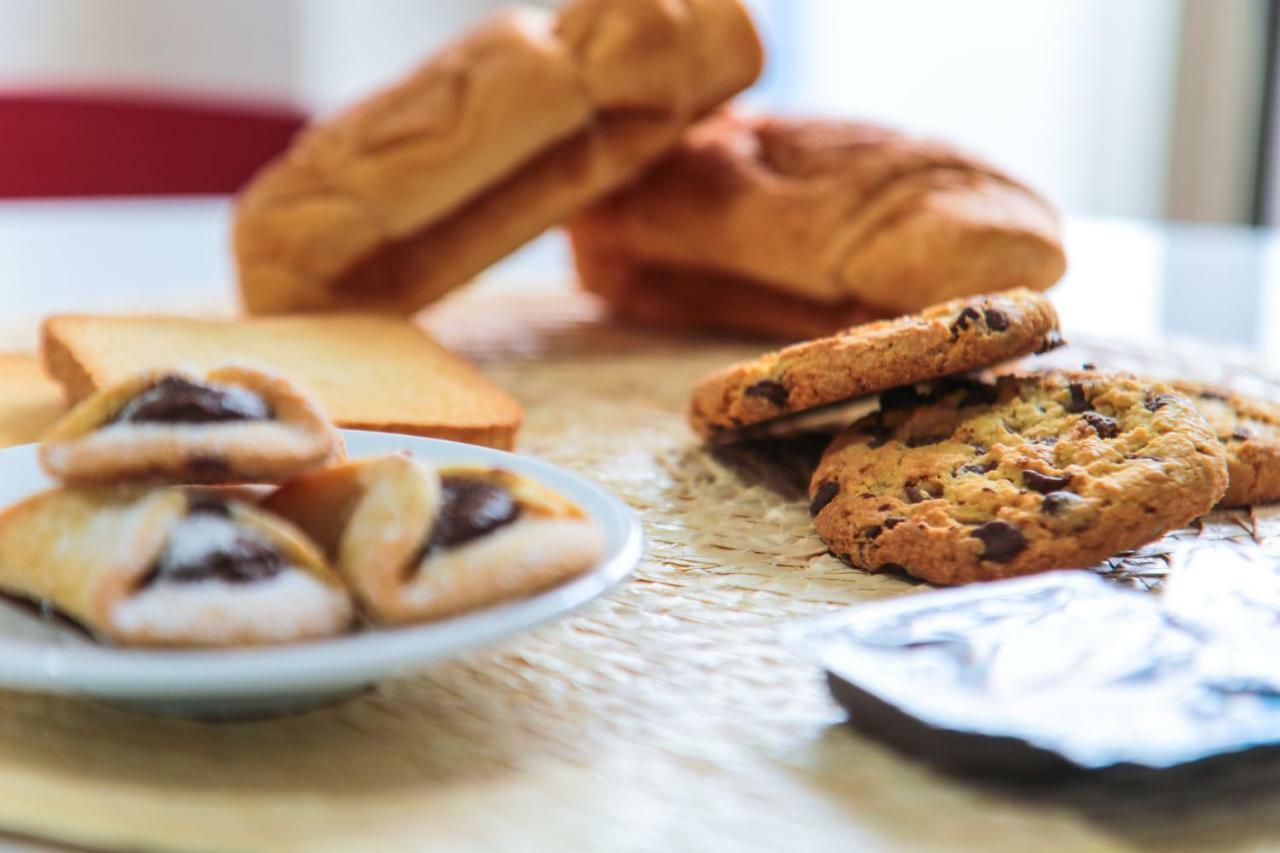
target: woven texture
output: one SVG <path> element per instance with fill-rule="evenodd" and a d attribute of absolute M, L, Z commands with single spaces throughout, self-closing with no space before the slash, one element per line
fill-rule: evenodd
<path fill-rule="evenodd" d="M 849 731 L 816 671 L 778 644 L 780 627 L 854 603 L 926 589 L 903 578 L 866 575 L 830 557 L 811 529 L 803 488 L 822 443 L 811 437 L 709 452 L 696 444 L 683 419 L 688 390 L 701 374 L 759 349 L 748 345 L 683 340 L 622 330 L 600 321 L 589 297 L 491 292 L 450 300 L 426 321 L 445 343 L 475 360 L 527 407 L 520 449 L 581 472 L 621 494 L 645 520 L 649 552 L 633 581 L 583 613 L 495 649 L 377 687 L 345 703 L 294 717 L 227 724 L 154 719 L 74 700 L 4 693 L 0 708 L 0 828 L 89 845 L 178 849 L 354 849 L 694 851 L 925 849 L 1132 849 L 1135 845 L 1251 847 L 1280 832 L 1280 769 L 1203 781 L 1192 788 L 1090 787 L 1036 791 L 956 780 Z M 1229 547 L 1260 553 L 1280 550 L 1277 514 L 1269 509 L 1217 515 L 1108 568 L 1122 582 L 1153 586 L 1190 551 Z M 1271 394 L 1271 380 L 1244 362 L 1228 363 L 1189 347 L 1154 353 L 1098 344 L 1058 352 L 1052 358 L 1230 381 L 1245 390 Z"/>

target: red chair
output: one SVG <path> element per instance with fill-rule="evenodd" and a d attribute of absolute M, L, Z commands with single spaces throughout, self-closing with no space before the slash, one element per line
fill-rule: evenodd
<path fill-rule="evenodd" d="M 291 107 L 150 94 L 38 91 L 0 91 L 0 197 L 22 197 L 217 194 L 235 192 L 264 161 L 281 151 L 306 119 L 302 112 Z"/>

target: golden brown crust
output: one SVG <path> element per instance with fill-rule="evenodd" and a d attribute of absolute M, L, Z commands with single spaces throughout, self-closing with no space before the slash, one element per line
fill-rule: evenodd
<path fill-rule="evenodd" d="M 703 379 L 693 390 L 690 407 L 690 423 L 701 436 L 725 435 L 729 431 L 879 391 L 983 367 L 1021 355 L 1043 351 L 1061 344 L 1057 314 L 1047 297 L 1021 288 L 1009 291 L 954 300 L 915 314 L 856 326 L 832 336 L 797 344 L 726 368 Z"/>
<path fill-rule="evenodd" d="M 1226 450 L 1229 473 L 1229 486 L 1220 503 L 1227 507 L 1241 507 L 1280 499 L 1280 406 L 1244 395 L 1223 387 L 1180 380 L 1169 384 L 1187 396 L 1205 418 Z"/>
<path fill-rule="evenodd" d="M 339 631 L 349 622 L 351 610 L 347 594 L 316 548 L 296 528 L 245 503 L 228 503 L 232 517 L 280 550 L 291 571 L 319 581 L 318 589 L 328 590 L 318 608 L 293 624 L 294 634 L 282 630 L 282 626 L 210 624 L 195 617 L 185 626 L 179 612 L 172 621 L 173 630 L 157 630 L 153 624 L 126 625 L 119 620 L 120 605 L 147 592 L 142 588 L 171 535 L 188 511 L 189 495 L 180 489 L 62 488 L 35 495 L 0 512 L 0 590 L 32 601 L 49 603 L 101 637 L 117 643 L 136 645 L 242 645 L 293 640 Z M 197 584 L 185 584 L 186 591 L 198 596 Z"/>
<path fill-rule="evenodd" d="M 0 447 L 37 441 L 45 430 L 66 413 L 67 406 L 60 387 L 45 374 L 37 358 L 26 354 L 0 354 Z"/>
<path fill-rule="evenodd" d="M 103 386 L 144 370 L 169 367 L 209 369 L 233 359 L 265 365 L 309 388 L 338 426 L 427 436 L 510 449 L 523 416 L 519 404 L 471 365 L 441 347 L 418 326 L 398 319 L 355 314 L 220 321 L 168 317 L 56 316 L 45 321 L 42 336 L 42 358 L 51 376 L 59 382 L 74 403 Z"/>
<path fill-rule="evenodd" d="M 829 335 L 839 330 L 884 317 L 856 300 L 828 303 L 793 295 L 744 278 L 708 270 L 639 266 L 620 255 L 595 251 L 581 240 L 572 245 L 582 285 L 605 300 L 613 316 L 623 321 L 667 329 L 701 330 L 788 341 Z"/>
<path fill-rule="evenodd" d="M 602 546 L 599 530 L 575 505 L 541 485 L 507 471 L 472 467 L 449 467 L 437 469 L 408 455 L 390 455 L 360 460 L 303 475 L 287 483 L 265 501 L 264 507 L 292 521 L 319 541 L 372 619 L 382 623 L 400 624 L 440 618 L 532 594 L 587 570 L 599 557 Z M 492 483 L 508 493 L 520 510 L 515 521 L 460 544 L 427 548 L 427 543 L 444 505 L 442 479 L 462 477 Z"/>
<path fill-rule="evenodd" d="M 749 19 L 737 0 L 576 0 L 555 16 L 529 10 L 499 14 L 389 89 L 302 132 L 289 151 L 256 176 L 236 204 L 235 243 L 242 295 L 249 311 L 260 313 L 329 309 L 345 306 L 404 313 L 416 310 L 591 201 L 629 179 L 669 147 L 690 122 L 749 84 L 759 72 L 762 51 Z"/>
<path fill-rule="evenodd" d="M 202 376 L 171 369 L 148 371 L 107 386 L 90 395 L 50 429 L 39 449 L 40 462 L 48 474 L 66 484 L 97 485 L 142 481 L 184 484 L 213 483 L 275 482 L 321 465 L 342 453 L 342 441 L 316 403 L 285 378 L 261 370 L 234 366 L 213 369 Z M 264 420 L 237 420 L 220 423 L 114 423 L 117 416 L 132 400 L 173 378 L 248 392 L 264 402 L 273 416 Z"/>
<path fill-rule="evenodd" d="M 1021 286 L 1041 290 L 1056 282 L 1066 267 L 1055 213 L 1040 196 L 995 168 L 947 145 L 910 138 L 882 128 L 849 122 L 737 116 L 727 110 L 699 124 L 644 178 L 572 219 L 569 231 L 578 250 L 623 257 L 638 267 L 705 270 L 746 278 L 792 295 L 831 303 L 856 298 L 881 313 L 907 313 L 946 299 Z M 587 288 L 598 291 L 590 264 L 579 268 Z"/>

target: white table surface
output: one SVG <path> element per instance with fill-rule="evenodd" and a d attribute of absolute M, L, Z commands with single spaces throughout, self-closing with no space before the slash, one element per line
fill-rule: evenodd
<path fill-rule="evenodd" d="M 34 347 L 37 318 L 52 312 L 232 310 L 234 303 L 229 245 L 229 202 L 222 197 L 160 200 L 136 200 L 0 202 L 0 340 L 9 346 Z M 1065 227 L 1071 270 L 1053 293 L 1067 331 L 1150 342 L 1171 336 L 1200 338 L 1218 344 L 1252 349 L 1273 365 L 1280 366 L 1280 318 L 1280 240 L 1271 232 L 1240 227 L 1159 224 L 1118 219 L 1070 218 Z M 550 234 L 493 269 L 490 278 L 535 285 L 568 281 L 572 274 L 561 235 Z"/>

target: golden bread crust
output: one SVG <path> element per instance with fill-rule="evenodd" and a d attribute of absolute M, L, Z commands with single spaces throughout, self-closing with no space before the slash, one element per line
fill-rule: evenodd
<path fill-rule="evenodd" d="M 711 271 L 747 279 L 790 295 L 832 304 L 854 299 L 881 313 L 907 313 L 949 298 L 1018 287 L 1043 290 L 1058 280 L 1066 266 L 1055 213 L 1043 198 L 995 168 L 948 145 L 915 139 L 878 127 L 850 122 L 739 116 L 725 110 L 691 129 L 672 152 L 642 179 L 573 218 L 569 229 L 580 258 L 607 253 L 641 267 Z M 580 264 L 579 271 L 587 289 L 600 291 L 595 267 Z"/>
<path fill-rule="evenodd" d="M 576 0 L 555 17 L 531 10 L 501 13 L 391 87 L 344 112 L 314 124 L 248 185 L 237 203 L 234 239 L 243 303 L 253 313 L 323 310 L 346 306 L 401 313 L 414 311 L 635 174 L 671 146 L 689 123 L 752 82 L 762 62 L 759 40 L 739 0 Z"/>

